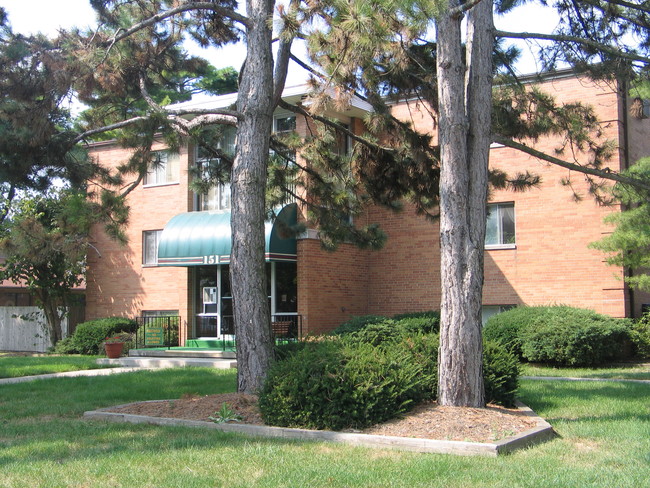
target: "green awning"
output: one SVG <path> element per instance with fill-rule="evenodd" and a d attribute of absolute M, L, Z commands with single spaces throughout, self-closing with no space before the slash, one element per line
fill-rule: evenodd
<path fill-rule="evenodd" d="M 158 266 L 195 266 L 221 264 L 230 263 L 231 241 L 230 212 L 201 211 L 180 214 L 172 218 L 163 229 L 160 239 L 158 251 Z M 297 261 L 296 237 L 286 235 L 287 226 L 291 227 L 296 225 L 297 215 L 297 204 L 291 204 L 284 207 L 279 213 L 275 222 L 265 222 L 265 252 L 267 261 Z"/>

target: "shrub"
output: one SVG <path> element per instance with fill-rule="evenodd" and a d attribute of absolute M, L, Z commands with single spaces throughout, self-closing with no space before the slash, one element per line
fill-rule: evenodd
<path fill-rule="evenodd" d="M 380 348 L 358 341 L 331 340 L 318 343 L 310 343 L 283 361 L 276 362 L 269 374 L 260 396 L 259 405 L 265 421 L 273 425 L 338 430 L 349 427 L 360 428 L 384 421 L 406 411 L 415 402 L 433 394 L 425 389 L 428 377 L 423 372 L 423 366 L 414 361 L 409 349 L 394 347 Z"/>
<path fill-rule="evenodd" d="M 329 334 L 333 335 L 343 335 L 358 331 L 364 328 L 369 324 L 378 323 L 388 319 L 387 317 L 374 315 L 366 315 L 362 316 L 356 316 L 351 318 L 346 322 L 345 322 L 335 329 Z"/>
<path fill-rule="evenodd" d="M 440 311 L 428 311 L 426 312 L 416 312 L 399 314 L 394 316 L 393 320 L 397 321 L 402 324 L 404 328 L 412 332 L 431 333 L 439 333 L 440 325 Z"/>
<path fill-rule="evenodd" d="M 137 329 L 137 322 L 127 318 L 111 317 L 79 323 L 71 339 L 72 345 L 78 353 L 85 354 L 99 354 L 102 350 L 102 344 L 106 337 L 122 332 L 127 332 L 134 333 Z"/>
<path fill-rule="evenodd" d="M 259 405 L 265 421 L 272 425 L 324 429 L 361 428 L 390 419 L 406 411 L 417 402 L 435 398 L 437 390 L 437 366 L 438 338 L 437 334 L 403 334 L 388 341 L 381 341 L 378 346 L 358 339 L 363 336 L 351 334 L 343 338 L 305 344 L 272 367 L 260 396 Z M 498 344 L 488 344 L 485 349 L 484 372 L 487 400 L 512 406 L 517 387 L 518 364 L 516 357 Z"/>
<path fill-rule="evenodd" d="M 78 354 L 80 353 L 77 349 L 74 343 L 72 335 L 64 338 L 57 342 L 55 346 L 51 349 L 54 354 Z"/>
<path fill-rule="evenodd" d="M 485 398 L 487 403 L 495 403 L 510 407 L 514 406 L 517 392 L 519 384 L 518 379 L 520 372 L 519 362 L 517 356 L 508 350 L 504 345 L 491 341 L 484 341 L 483 348 L 483 371 L 485 390 Z"/>
<path fill-rule="evenodd" d="M 637 321 L 630 325 L 630 338 L 634 348 L 634 355 L 640 358 L 646 359 L 650 359 L 650 312 L 647 312 Z"/>
<path fill-rule="evenodd" d="M 522 351 L 521 332 L 532 322 L 550 313 L 551 309 L 558 307 L 539 306 L 531 307 L 522 306 L 514 308 L 498 314 L 491 316 L 488 320 L 483 329 L 483 336 L 485 340 L 500 343 L 519 358 L 522 358 Z"/>
<path fill-rule="evenodd" d="M 522 352 L 524 358 L 532 362 L 541 362 L 567 366 L 595 366 L 624 356 L 626 346 L 630 336 L 626 321 L 597 314 L 589 310 L 564 307 L 536 319 L 521 332 Z"/>

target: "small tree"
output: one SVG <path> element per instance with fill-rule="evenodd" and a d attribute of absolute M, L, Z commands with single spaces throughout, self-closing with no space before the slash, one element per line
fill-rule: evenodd
<path fill-rule="evenodd" d="M 650 291 L 650 276 L 646 271 L 650 266 L 650 194 L 646 191 L 627 184 L 618 183 L 613 189 L 613 195 L 623 205 L 625 210 L 609 215 L 605 221 L 616 226 L 612 233 L 601 240 L 592 244 L 591 247 L 598 249 L 608 254 L 606 260 L 608 264 L 619 267 L 623 266 L 630 269 L 624 280 L 631 286 L 646 291 Z M 643 158 L 628 170 L 628 175 L 648 178 L 650 174 L 650 158 Z"/>
<path fill-rule="evenodd" d="M 88 247 L 88 233 L 91 221 L 91 210 L 83 194 L 63 191 L 54 195 L 24 198 L 17 203 L 15 211 L 4 223 L 0 240 L 0 252 L 5 255 L 5 261 L 0 272 L 0 279 L 8 279 L 17 284 L 23 285 L 36 297 L 38 305 L 45 314 L 50 342 L 53 347 L 62 337 L 62 321 L 65 316 L 72 290 L 84 282 L 86 251 Z"/>

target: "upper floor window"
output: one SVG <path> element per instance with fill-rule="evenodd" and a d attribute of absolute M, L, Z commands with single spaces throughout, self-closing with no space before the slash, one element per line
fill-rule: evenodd
<path fill-rule="evenodd" d="M 143 257 L 142 261 L 143 265 L 156 265 L 158 262 L 158 249 L 162 230 L 154 230 L 152 231 L 143 231 Z"/>
<path fill-rule="evenodd" d="M 514 247 L 516 242 L 515 237 L 515 222 L 514 203 L 504 203 L 488 204 L 488 210 L 485 243 L 486 248 L 505 247 Z"/>
<path fill-rule="evenodd" d="M 144 179 L 144 185 L 147 186 L 161 185 L 179 182 L 179 178 L 180 156 L 177 154 L 171 154 L 165 151 L 153 152 L 153 160 L 149 170 Z"/>
<path fill-rule="evenodd" d="M 222 210 L 231 208 L 231 191 L 229 183 L 214 183 L 206 193 L 198 195 L 198 210 Z M 226 170 L 221 165 L 220 158 L 216 156 L 214 152 L 203 147 L 199 146 L 196 153 L 196 163 L 202 173 L 202 178 L 208 180 L 213 177 L 213 173 L 218 173 Z M 228 156 L 234 157 L 236 141 L 236 131 L 234 127 L 225 127 L 220 135 L 217 145 L 218 150 Z"/>
<path fill-rule="evenodd" d="M 274 126 L 273 128 L 275 133 L 279 134 L 292 132 L 296 130 L 296 118 L 294 115 L 276 117 L 274 120 Z"/>

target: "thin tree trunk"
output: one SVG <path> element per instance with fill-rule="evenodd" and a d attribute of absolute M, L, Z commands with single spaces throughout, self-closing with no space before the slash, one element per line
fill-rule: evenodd
<path fill-rule="evenodd" d="M 238 375 L 238 392 L 256 393 L 262 385 L 268 371 L 272 358 L 270 319 L 265 273 L 264 248 L 265 192 L 273 109 L 273 62 L 271 48 L 271 30 L 268 21 L 272 13 L 273 0 L 247 0 L 247 13 L 251 23 L 247 31 L 247 56 L 241 75 L 237 107 L 243 118 L 238 123 L 236 153 L 232 169 L 232 248 L 230 269 L 237 343 Z"/>
<path fill-rule="evenodd" d="M 439 133 L 441 152 L 440 210 L 441 275 L 442 285 L 440 348 L 438 362 L 438 402 L 444 405 L 481 407 L 485 405 L 482 366 L 481 307 L 482 300 L 484 241 L 485 234 L 490 121 L 490 101 L 492 85 L 491 57 L 493 40 L 492 0 L 483 0 L 470 10 L 468 21 L 468 39 L 464 63 L 461 34 L 461 16 L 442 15 L 437 21 L 437 60 L 440 122 Z M 453 0 L 449 3 L 452 8 L 461 4 L 460 0 Z"/>
<path fill-rule="evenodd" d="M 56 303 L 46 291 L 37 294 L 37 297 L 41 305 L 46 321 L 47 330 L 49 337 L 50 344 L 53 348 L 62 338 L 62 326 L 61 328 L 62 318 L 59 314 L 58 308 Z"/>

